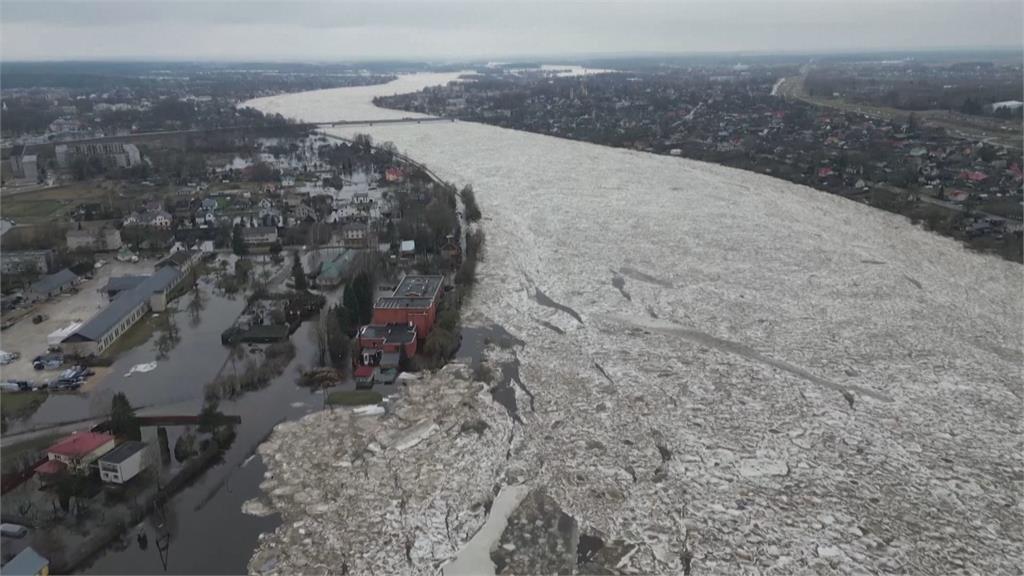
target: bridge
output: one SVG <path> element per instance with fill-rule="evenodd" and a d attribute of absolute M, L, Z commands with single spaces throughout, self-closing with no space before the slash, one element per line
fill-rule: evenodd
<path fill-rule="evenodd" d="M 426 117 L 418 118 L 407 117 L 403 118 L 399 118 L 372 120 L 341 120 L 333 122 L 314 123 L 313 126 L 324 127 L 353 126 L 366 125 L 371 126 L 377 124 L 415 124 L 439 122 L 455 122 L 455 118 L 431 117 Z"/>

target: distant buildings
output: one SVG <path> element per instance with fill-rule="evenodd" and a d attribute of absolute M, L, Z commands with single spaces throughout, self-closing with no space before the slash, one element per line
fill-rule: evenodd
<path fill-rule="evenodd" d="M 97 229 L 70 229 L 66 234 L 66 238 L 67 248 L 72 251 L 77 250 L 112 251 L 119 250 L 122 246 L 122 242 L 120 231 L 112 227 L 104 227 Z"/>
<path fill-rule="evenodd" d="M 141 156 L 137 147 L 133 144 L 120 143 L 116 142 L 110 143 L 59 144 L 55 148 L 56 161 L 59 167 L 64 169 L 68 168 L 76 157 L 99 157 L 106 163 L 121 168 L 128 168 L 141 164 Z"/>
<path fill-rule="evenodd" d="M 0 259 L 0 272 L 7 274 L 34 273 L 45 273 L 49 271 L 53 263 L 54 254 L 52 250 L 28 250 L 26 251 L 5 251 Z"/>

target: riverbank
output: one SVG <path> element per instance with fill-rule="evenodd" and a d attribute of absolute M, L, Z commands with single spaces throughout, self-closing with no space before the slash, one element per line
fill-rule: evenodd
<path fill-rule="evenodd" d="M 766 176 L 679 158 L 652 155 L 463 122 L 371 127 L 376 141 L 389 141 L 454 185 L 473 183 L 487 230 L 487 251 L 466 317 L 477 325 L 498 324 L 524 345 L 497 353 L 514 368 L 510 386 L 522 400 L 513 448 L 492 446 L 509 470 L 521 470 L 579 524 L 581 543 L 595 537 L 629 558 L 621 568 L 650 572 L 745 570 L 883 572 L 903 565 L 940 573 L 960 564 L 976 572 L 1004 572 L 1014 569 L 1003 551 L 1020 546 L 1023 520 L 1011 488 L 1023 470 L 1004 456 L 1016 452 L 1020 409 L 1024 278 L 1019 265 L 967 251 L 960 244 L 914 227 L 904 218 Z M 307 110 L 304 95 L 289 113 L 287 97 L 276 100 L 278 109 L 295 118 L 350 109 L 347 95 L 316 95 L 323 110 Z M 329 454 L 273 473 L 322 481 L 335 460 Z M 304 537 L 315 541 L 350 537 L 312 522 Z M 474 449 L 465 435 L 438 441 L 440 453 Z M 971 493 L 970 507 L 950 498 L 950 485 L 986 487 Z M 309 565 L 324 561 L 317 550 L 281 540 L 277 547 L 300 549 Z M 395 545 L 382 565 L 406 568 L 404 546 Z M 447 511 L 441 507 L 415 525 L 443 527 Z M 359 528 L 376 549 L 391 533 Z M 434 545 L 439 563 L 457 553 Z M 508 412 L 499 409 L 491 427 L 508 422 Z M 315 434 L 314 423 L 304 421 L 301 432 Z M 422 570 L 437 569 L 426 552 Z M 346 496 L 357 506 L 363 493 Z M 330 131 L 350 138 L 352 129 Z"/>

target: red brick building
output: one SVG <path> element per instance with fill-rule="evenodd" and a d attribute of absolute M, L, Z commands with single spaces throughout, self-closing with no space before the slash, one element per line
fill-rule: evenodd
<path fill-rule="evenodd" d="M 443 276 L 406 275 L 391 296 L 379 298 L 374 308 L 371 325 L 411 324 L 416 327 L 417 338 L 421 341 L 427 338 L 434 325 L 443 282 Z"/>
<path fill-rule="evenodd" d="M 363 363 L 375 365 L 383 353 L 396 352 L 407 358 L 414 356 L 417 350 L 417 331 L 415 326 L 411 324 L 391 323 L 393 324 L 372 324 L 364 326 L 358 332 L 357 341 Z"/>

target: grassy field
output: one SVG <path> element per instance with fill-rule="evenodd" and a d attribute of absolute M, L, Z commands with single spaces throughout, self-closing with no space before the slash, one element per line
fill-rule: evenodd
<path fill-rule="evenodd" d="M 371 390 L 353 390 L 349 391 L 336 391 L 328 394 L 326 402 L 328 405 L 349 406 L 356 406 L 378 404 L 383 400 L 383 396 L 378 392 Z"/>
<path fill-rule="evenodd" d="M 19 224 L 32 224 L 50 221 L 64 212 L 86 202 L 94 202 L 107 199 L 112 192 L 88 183 L 76 183 L 53 188 L 20 192 L 5 192 L 0 199 L 4 218 L 12 219 Z"/>
<path fill-rule="evenodd" d="M 48 220 L 54 217 L 64 206 L 62 202 L 54 200 L 24 200 L 19 199 L 3 200 L 2 210 L 4 218 L 11 219 L 18 223 L 31 223 Z"/>
<path fill-rule="evenodd" d="M 0 411 L 5 418 L 10 419 L 16 419 L 28 417 L 45 401 L 48 396 L 46 392 L 38 391 L 33 391 L 29 392 L 8 392 L 0 393 Z"/>

